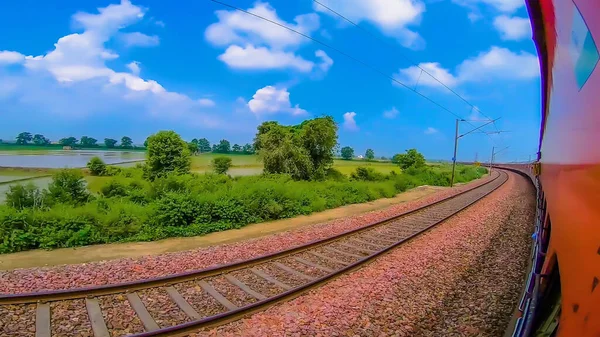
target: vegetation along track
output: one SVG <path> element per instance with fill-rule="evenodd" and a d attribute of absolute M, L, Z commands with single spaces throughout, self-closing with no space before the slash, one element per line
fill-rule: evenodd
<path fill-rule="evenodd" d="M 308 290 L 321 285 L 336 276 L 352 270 L 444 221 L 476 202 L 498 188 L 508 180 L 508 175 L 500 170 L 491 180 L 458 194 L 395 217 L 332 237 L 280 252 L 249 260 L 202 270 L 146 280 L 119 284 L 76 289 L 0 296 L 0 310 L 13 316 L 24 314 L 32 315 L 30 322 L 35 321 L 35 337 L 62 336 L 61 319 L 54 316 L 82 317 L 83 325 L 97 337 L 120 336 L 120 332 L 111 321 L 114 315 L 107 315 L 105 306 L 116 298 L 126 303 L 139 326 L 134 336 L 179 336 L 199 329 L 218 325 L 234 320 L 278 302 L 290 299 Z M 67 312 L 75 309 L 79 314 Z M 32 327 L 27 327 L 33 336 Z"/>

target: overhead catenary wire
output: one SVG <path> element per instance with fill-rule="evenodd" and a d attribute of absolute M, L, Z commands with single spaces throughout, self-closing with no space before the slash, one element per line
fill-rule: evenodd
<path fill-rule="evenodd" d="M 317 39 L 283 24 L 257 14 L 219 0 L 209 0 L 213 2 L 221 5 L 247 14 L 266 21 L 304 37 L 312 41 L 338 53 L 366 67 L 392 81 L 413 92 L 445 111 L 460 119 L 463 119 L 463 117 L 427 96 L 417 91 L 406 84 L 387 74 L 374 66 L 355 57 L 337 48 Z M 468 122 L 469 125 L 476 126 Z"/>
<path fill-rule="evenodd" d="M 414 65 L 421 70 L 419 76 L 419 80 L 423 72 L 428 75 L 468 105 L 471 109 L 476 111 L 484 117 L 490 120 L 493 120 L 493 118 L 486 115 L 477 107 L 466 99 L 461 95 L 439 79 L 422 67 L 416 62 L 404 54 L 399 52 L 397 53 L 409 62 Z M 360 30 L 365 33 L 391 48 L 396 49 L 394 45 L 393 47 L 389 42 L 385 40 L 351 20 L 345 16 L 326 5 L 317 0 L 313 0 L 313 2 L 321 6 L 332 13 L 338 16 Z M 493 124 L 496 131 L 499 131 L 495 122 Z M 416 84 L 415 89 L 416 91 Z"/>

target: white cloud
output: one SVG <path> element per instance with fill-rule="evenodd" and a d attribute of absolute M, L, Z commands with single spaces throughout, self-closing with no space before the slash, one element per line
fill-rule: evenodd
<path fill-rule="evenodd" d="M 197 100 L 198 102 L 201 106 L 210 107 L 215 106 L 216 104 L 213 100 L 206 98 L 202 98 Z"/>
<path fill-rule="evenodd" d="M 214 45 L 223 46 L 242 43 L 262 44 L 263 43 L 272 47 L 281 48 L 289 46 L 296 46 L 308 40 L 299 35 L 288 30 L 276 27 L 271 23 L 253 16 L 234 10 L 231 11 L 221 10 L 216 11 L 219 22 L 212 24 L 206 29 L 205 34 L 206 39 Z M 299 31 L 305 34 L 309 35 L 319 28 L 319 17 L 314 13 L 299 15 L 294 18 L 295 24 L 286 22 L 279 18 L 274 8 L 270 4 L 258 1 L 248 12 L 256 14 L 278 23 Z"/>
<path fill-rule="evenodd" d="M 134 61 L 126 65 L 129 70 L 135 75 L 139 75 L 140 73 L 140 66 L 139 68 L 140 62 L 136 61 Z"/>
<path fill-rule="evenodd" d="M 526 52 L 515 53 L 505 48 L 493 46 L 490 50 L 481 53 L 475 57 L 466 60 L 457 66 L 454 74 L 437 63 L 432 62 L 418 64 L 424 69 L 431 74 L 436 77 L 447 86 L 452 87 L 469 82 L 483 82 L 493 80 L 525 80 L 537 77 L 539 76 L 539 71 L 538 60 L 536 56 Z M 443 87 L 440 83 L 424 73 L 420 75 L 420 69 L 414 66 L 408 68 L 400 69 L 399 72 L 393 75 L 396 79 L 410 86 L 415 84 L 418 80 L 419 86 L 423 85 L 430 87 Z"/>
<path fill-rule="evenodd" d="M 243 69 L 294 69 L 303 72 L 309 72 L 314 68 L 314 63 L 297 56 L 290 52 L 276 51 L 263 47 L 256 47 L 249 45 L 242 47 L 236 45 L 232 45 L 227 48 L 224 54 L 219 55 L 218 59 L 222 61 L 232 68 Z"/>
<path fill-rule="evenodd" d="M 459 65 L 457 69 L 459 82 L 478 82 L 490 79 L 496 79 L 515 80 L 535 78 L 539 76 L 539 68 L 538 59 L 535 55 L 525 52 L 514 53 L 508 49 L 494 46 L 489 51 L 480 53 L 477 57 L 466 60 Z"/>
<path fill-rule="evenodd" d="M 318 57 L 322 60 L 318 67 L 324 72 L 327 72 L 334 62 L 326 53 L 326 52 L 322 50 L 317 50 L 314 55 Z"/>
<path fill-rule="evenodd" d="M 139 63 L 133 61 L 127 65 L 131 73 L 115 71 L 106 65 L 106 61 L 117 59 L 119 55 L 105 47 L 106 43 L 119 36 L 120 30 L 140 20 L 144 14 L 143 8 L 133 5 L 129 0 L 122 0 L 120 4 L 114 4 L 99 9 L 97 14 L 79 12 L 73 15 L 74 25 L 84 31 L 59 38 L 53 49 L 43 55 L 24 57 L 23 68 L 9 77 L 0 75 L 0 87 L 4 87 L 7 81 L 13 82 L 9 96 L 3 95 L 0 99 L 9 98 L 4 104 L 16 101 L 28 106 L 32 106 L 47 112 L 70 113 L 74 115 L 80 115 L 87 112 L 113 111 L 119 107 L 138 107 L 140 111 L 167 118 L 184 117 L 196 122 L 201 121 L 208 126 L 218 125 L 217 118 L 210 117 L 201 110 L 202 104 L 186 95 L 168 91 L 156 81 L 139 77 Z M 11 52 L 12 56 L 19 53 Z"/>
<path fill-rule="evenodd" d="M 431 87 L 442 86 L 439 81 L 451 87 L 457 84 L 457 80 L 448 70 L 443 68 L 439 63 L 435 62 L 419 63 L 419 67 L 415 66 L 412 66 L 408 68 L 400 69 L 398 73 L 392 76 L 397 80 L 409 86 L 427 86 Z M 428 73 L 422 72 L 421 68 L 425 70 Z M 427 73 L 433 75 L 431 76 L 427 74 Z M 434 77 L 439 80 L 438 82 Z M 393 83 L 397 85 L 394 81 Z"/>
<path fill-rule="evenodd" d="M 290 99 L 290 94 L 286 88 L 278 89 L 272 86 L 267 86 L 258 90 L 257 90 L 252 99 L 247 104 L 251 112 L 258 116 L 271 114 L 286 113 L 297 116 L 298 115 L 306 115 L 307 111 L 300 108 L 298 104 L 292 106 Z"/>
<path fill-rule="evenodd" d="M 12 51 L 0 51 L 0 65 L 7 64 L 12 64 L 21 63 L 25 60 L 25 56 L 20 53 Z"/>
<path fill-rule="evenodd" d="M 530 22 L 528 18 L 515 17 L 511 17 L 504 15 L 502 15 L 495 18 L 494 23 L 494 27 L 500 32 L 502 40 L 520 40 L 531 36 L 531 27 Z"/>
<path fill-rule="evenodd" d="M 393 119 L 398 115 L 399 111 L 394 107 L 392 107 L 392 109 L 384 111 L 383 115 L 384 117 L 389 119 Z"/>
<path fill-rule="evenodd" d="M 127 47 L 139 46 L 140 47 L 151 47 L 159 45 L 160 41 L 159 37 L 155 35 L 150 36 L 139 32 L 134 32 L 130 33 L 125 33 L 119 34 L 118 39 Z"/>
<path fill-rule="evenodd" d="M 356 131 L 359 129 L 354 118 L 355 118 L 356 114 L 355 112 L 345 112 L 343 116 L 344 121 L 343 126 L 346 130 L 352 131 Z"/>
<path fill-rule="evenodd" d="M 428 127 L 424 132 L 425 134 L 430 135 L 438 133 L 438 130 L 432 127 Z"/>
<path fill-rule="evenodd" d="M 422 14 L 425 10 L 424 2 L 416 0 L 320 0 L 321 3 L 344 16 L 355 23 L 359 23 L 365 21 L 377 26 L 385 35 L 396 38 L 400 43 L 406 47 L 417 49 L 424 47 L 424 41 L 417 33 L 407 28 L 407 26 L 420 24 Z M 329 10 L 314 2 L 313 7 L 316 11 L 330 15 L 339 20 L 343 20 Z"/>
<path fill-rule="evenodd" d="M 217 58 L 233 68 L 266 70 L 271 69 L 295 69 L 302 72 L 311 72 L 314 68 L 315 62 L 307 60 L 297 54 L 298 47 L 309 40 L 291 31 L 275 26 L 271 23 L 256 17 L 237 11 L 219 10 L 215 12 L 218 18 L 218 22 L 209 25 L 205 31 L 205 37 L 208 42 L 219 47 L 226 47 L 226 51 Z M 304 14 L 296 16 L 292 22 L 287 22 L 281 19 L 273 7 L 267 3 L 258 1 L 248 11 L 308 35 L 318 30 L 320 25 L 318 15 L 314 13 Z M 318 65 L 320 69 L 328 68 L 328 59 L 322 58 L 322 63 Z"/>
<path fill-rule="evenodd" d="M 157 26 L 161 27 L 165 27 L 165 23 L 163 21 L 159 20 L 158 20 L 154 22 Z"/>

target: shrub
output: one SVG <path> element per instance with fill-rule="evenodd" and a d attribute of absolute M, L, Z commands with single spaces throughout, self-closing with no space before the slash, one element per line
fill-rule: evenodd
<path fill-rule="evenodd" d="M 182 140 L 180 136 L 173 131 L 161 131 L 148 137 L 147 168 L 146 173 L 148 178 L 152 180 L 158 177 L 164 176 L 170 173 L 183 174 L 189 172 L 191 163 L 190 153 L 186 142 Z"/>
<path fill-rule="evenodd" d="M 115 166 L 106 166 L 104 171 L 104 175 L 107 176 L 113 176 L 120 175 L 122 171 L 123 170 L 119 167 Z"/>
<path fill-rule="evenodd" d="M 39 208 L 44 206 L 44 202 L 47 194 L 45 190 L 41 191 L 31 182 L 24 186 L 20 184 L 16 185 L 9 186 L 9 191 L 6 192 L 6 204 L 16 209 L 31 208 Z"/>
<path fill-rule="evenodd" d="M 218 174 L 225 174 L 231 166 L 232 162 L 232 159 L 228 157 L 222 156 L 218 157 L 216 157 L 212 160 L 212 164 L 214 172 Z"/>
<path fill-rule="evenodd" d="M 55 174 L 52 181 L 49 185 L 48 189 L 50 198 L 53 202 L 66 203 L 77 205 L 87 202 L 91 197 L 86 188 L 85 181 L 80 170 L 74 169 L 64 169 Z"/>
<path fill-rule="evenodd" d="M 89 162 L 88 161 L 87 166 L 93 176 L 100 176 L 104 175 L 106 169 L 106 165 L 102 159 L 96 156 L 91 158 Z"/>
<path fill-rule="evenodd" d="M 101 187 L 100 192 L 104 197 L 123 197 L 128 195 L 128 187 L 121 180 L 113 178 L 108 183 Z"/>
<path fill-rule="evenodd" d="M 355 171 L 356 172 L 352 172 L 350 177 L 355 180 L 372 181 L 380 181 L 385 180 L 385 175 L 382 174 L 374 170 L 373 168 L 369 167 L 357 167 Z"/>

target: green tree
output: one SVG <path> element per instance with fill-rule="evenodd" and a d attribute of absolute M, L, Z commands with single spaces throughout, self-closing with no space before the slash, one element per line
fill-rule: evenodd
<path fill-rule="evenodd" d="M 374 150 L 370 149 L 367 149 L 365 155 L 365 160 L 366 158 L 369 162 L 370 161 L 374 160 L 375 156 Z"/>
<path fill-rule="evenodd" d="M 45 145 L 50 144 L 50 140 L 42 135 L 40 134 L 35 134 L 32 139 L 34 144 L 39 145 Z"/>
<path fill-rule="evenodd" d="M 308 153 L 313 165 L 315 171 L 313 176 L 320 178 L 324 176 L 326 172 L 333 164 L 333 160 L 337 144 L 337 125 L 332 116 L 326 116 L 304 121 L 299 125 L 299 130 L 298 134 L 300 138 L 301 145 Z M 292 128 L 293 133 L 298 129 L 298 125 Z"/>
<path fill-rule="evenodd" d="M 87 164 L 88 169 L 89 169 L 91 174 L 95 176 L 103 176 L 106 170 L 106 165 L 101 158 L 100 158 L 96 156 L 91 158 L 89 162 Z"/>
<path fill-rule="evenodd" d="M 31 133 L 27 132 L 23 132 L 19 134 L 18 135 L 16 138 L 16 143 L 20 145 L 24 145 L 28 143 L 28 142 L 32 140 L 32 136 Z"/>
<path fill-rule="evenodd" d="M 198 140 L 198 143 L 199 151 L 202 153 L 210 152 L 211 150 L 211 146 L 209 141 L 205 138 L 202 138 Z"/>
<path fill-rule="evenodd" d="M 41 190 L 30 181 L 27 185 L 23 185 L 19 184 L 9 186 L 9 190 L 5 194 L 5 203 L 10 206 L 16 209 L 20 210 L 26 208 L 40 208 L 44 206 L 44 202 L 46 198 L 47 194 L 47 190 Z"/>
<path fill-rule="evenodd" d="M 248 154 L 254 154 L 254 149 L 252 145 L 248 143 L 249 144 L 245 144 L 242 149 L 243 153 Z"/>
<path fill-rule="evenodd" d="M 266 122 L 260 125 L 254 141 L 255 146 L 264 164 L 264 172 L 269 173 L 286 173 L 297 179 L 310 179 L 324 177 L 327 170 L 333 163 L 333 157 L 337 143 L 337 126 L 332 117 L 322 117 L 302 122 L 300 125 L 288 126 L 283 126 L 275 122 Z"/>
<path fill-rule="evenodd" d="M 82 136 L 80 140 L 80 142 L 81 146 L 86 147 L 92 147 L 97 146 L 97 140 L 91 137 L 86 136 Z"/>
<path fill-rule="evenodd" d="M 87 190 L 85 181 L 81 170 L 75 169 L 64 169 L 55 174 L 52 181 L 48 186 L 49 196 L 52 201 L 58 203 L 64 203 L 74 205 L 80 205 L 88 201 L 91 197 Z"/>
<path fill-rule="evenodd" d="M 218 152 L 218 146 L 217 144 L 213 144 L 211 150 L 211 152 L 216 153 Z"/>
<path fill-rule="evenodd" d="M 425 160 L 424 156 L 415 149 L 409 149 L 406 153 L 402 154 L 398 154 L 394 155 L 392 161 L 400 166 L 400 168 L 405 169 L 410 168 L 408 167 L 413 167 L 417 168 L 425 166 Z"/>
<path fill-rule="evenodd" d="M 341 157 L 346 160 L 351 160 L 354 156 L 354 151 L 352 147 L 346 146 L 341 149 Z"/>
<path fill-rule="evenodd" d="M 152 180 L 158 177 L 164 176 L 172 172 L 178 174 L 188 173 L 190 169 L 191 159 L 189 149 L 186 143 L 178 134 L 173 131 L 159 131 L 158 133 L 151 135 L 148 139 L 147 164 L 146 175 Z"/>
<path fill-rule="evenodd" d="M 132 139 L 131 138 L 127 136 L 123 136 L 121 140 L 121 147 L 126 148 L 131 148 L 133 143 Z"/>
<path fill-rule="evenodd" d="M 271 129 L 272 128 L 281 126 L 275 121 L 266 121 L 268 122 L 264 122 L 257 127 L 258 132 L 257 133 L 254 140 L 253 145 L 255 151 L 260 151 L 262 146 L 261 138 L 260 136 L 268 133 Z"/>
<path fill-rule="evenodd" d="M 77 143 L 78 142 L 76 138 L 74 137 L 66 137 L 68 138 L 63 138 L 59 140 L 59 144 L 66 146 L 74 147 Z"/>
<path fill-rule="evenodd" d="M 225 174 L 231 166 L 233 160 L 229 157 L 221 156 L 217 157 L 216 157 L 212 160 L 212 164 L 214 172 L 218 174 Z"/>
<path fill-rule="evenodd" d="M 106 147 L 109 148 L 114 148 L 117 142 L 117 140 L 109 138 L 105 138 L 104 141 Z"/>
<path fill-rule="evenodd" d="M 214 148 L 213 147 L 213 152 L 220 153 L 227 153 L 231 152 L 230 142 L 224 139 L 222 139 L 216 147 L 216 152 Z"/>
<path fill-rule="evenodd" d="M 147 148 L 148 144 L 148 139 L 147 137 L 143 144 L 143 146 Z"/>
<path fill-rule="evenodd" d="M 188 143 L 188 148 L 190 152 L 190 154 L 194 155 L 199 152 L 197 151 L 199 150 L 197 142 L 195 144 L 192 140 L 192 142 Z"/>
<path fill-rule="evenodd" d="M 236 144 L 234 144 L 232 148 L 232 151 L 236 153 L 238 153 L 242 152 L 242 147 L 240 145 Z"/>

